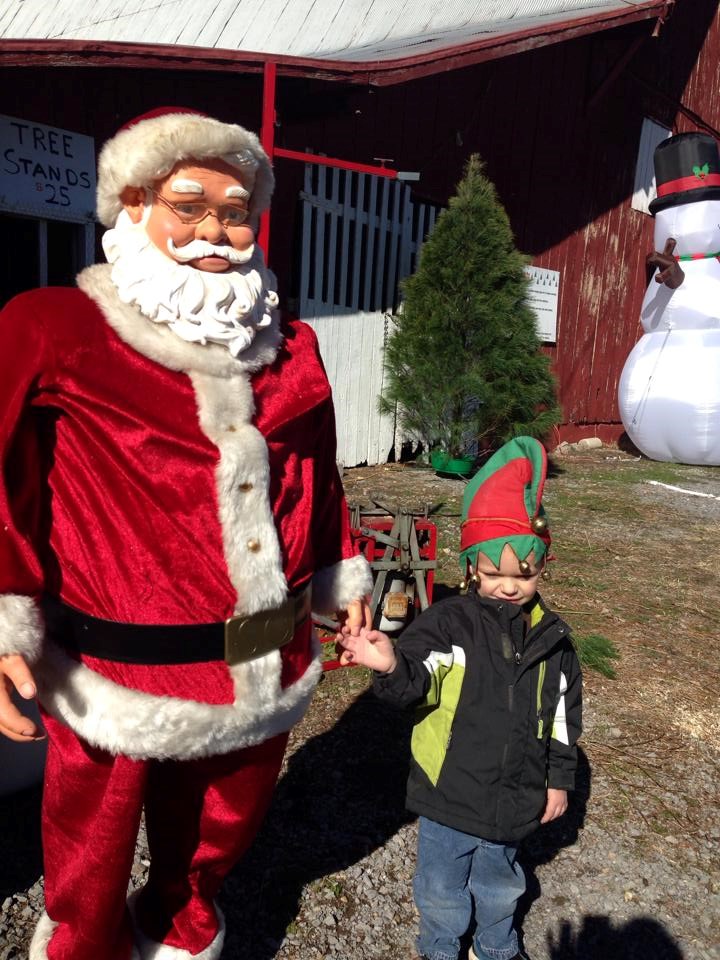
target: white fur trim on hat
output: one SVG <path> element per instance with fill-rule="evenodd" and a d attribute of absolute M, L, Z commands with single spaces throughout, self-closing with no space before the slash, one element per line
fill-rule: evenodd
<path fill-rule="evenodd" d="M 192 159 L 199 161 L 221 157 L 239 169 L 244 184 L 251 192 L 249 207 L 249 222 L 255 226 L 260 215 L 269 205 L 274 185 L 274 178 L 269 159 L 255 134 L 238 125 L 226 123 L 198 114 L 185 112 L 169 113 L 142 119 L 121 130 L 103 145 L 98 164 L 97 207 L 99 220 L 107 227 L 112 227 L 123 207 L 120 196 L 125 187 L 149 187 L 156 181 L 165 177 L 179 161 Z"/>
<path fill-rule="evenodd" d="M 44 633 L 44 624 L 36 602 L 32 597 L 12 594 L 0 595 L 0 656 L 17 654 L 21 655 L 32 665 L 40 655 Z"/>

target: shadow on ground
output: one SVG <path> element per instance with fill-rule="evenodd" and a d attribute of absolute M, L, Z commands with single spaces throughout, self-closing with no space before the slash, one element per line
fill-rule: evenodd
<path fill-rule="evenodd" d="M 269 960 L 274 957 L 289 925 L 295 920 L 304 886 L 354 864 L 383 844 L 412 818 L 404 809 L 405 784 L 408 768 L 411 715 L 380 703 L 369 690 L 360 696 L 331 729 L 307 741 L 290 759 L 287 771 L 280 781 L 266 821 L 249 853 L 226 880 L 220 902 L 227 918 L 227 938 L 223 956 L 238 960 Z"/>
<path fill-rule="evenodd" d="M 639 917 L 615 927 L 608 916 L 585 916 L 576 924 L 566 921 L 562 922 L 556 937 L 548 933 L 547 942 L 547 957 L 551 960 L 684 960 L 684 956 L 674 939 L 661 924 L 649 917 Z M 558 820 L 542 827 L 522 843 L 519 854 L 527 879 L 527 891 L 519 903 L 516 915 L 516 925 L 521 931 L 525 919 L 533 904 L 541 895 L 541 886 L 537 874 L 538 867 L 551 861 L 561 849 L 574 845 L 584 824 L 587 806 L 591 796 L 592 770 L 585 752 L 579 747 L 576 789 L 570 796 L 567 814 Z M 558 912 L 561 916 L 566 906 L 558 903 Z"/>
<path fill-rule="evenodd" d="M 649 917 L 639 917 L 615 927 L 608 916 L 586 916 L 576 925 L 563 920 L 556 938 L 549 934 L 547 941 L 547 956 L 552 960 L 683 960 L 683 955 L 675 940 L 660 923 Z M 541 895 L 541 887 L 537 874 L 537 867 L 552 860 L 561 849 L 574 844 L 584 824 L 586 809 L 591 796 L 592 770 L 585 752 L 578 747 L 577 787 L 571 795 L 567 814 L 560 819 L 544 826 L 523 843 L 519 855 L 527 876 L 527 891 L 518 906 L 517 925 L 521 930 L 524 919 L 534 903 Z M 563 905 L 558 904 L 558 912 L 562 913 Z"/>
<path fill-rule="evenodd" d="M 522 843 L 518 856 L 525 872 L 527 884 L 525 893 L 519 902 L 516 913 L 516 926 L 521 931 L 525 919 L 533 904 L 541 895 L 541 885 L 537 875 L 537 867 L 550 862 L 562 848 L 571 846 L 577 842 L 579 832 L 584 824 L 587 805 L 591 794 L 592 771 L 586 753 L 578 746 L 578 766 L 576 776 L 576 789 L 569 794 L 569 803 L 567 812 L 563 817 L 543 826 Z M 610 954 L 604 960 L 610 960 Z"/>
<path fill-rule="evenodd" d="M 518 856 L 525 872 L 527 884 L 526 891 L 518 904 L 515 920 L 516 928 L 521 931 L 526 917 L 533 904 L 541 895 L 541 887 L 537 874 L 537 867 L 550 862 L 562 848 L 574 845 L 578 839 L 578 835 L 584 824 L 587 805 L 591 792 L 591 768 L 585 753 L 579 746 L 578 751 L 578 767 L 576 777 L 576 789 L 569 794 L 569 805 L 566 814 L 560 819 L 543 826 L 528 838 L 520 846 Z M 575 954 L 560 955 L 556 958 L 553 953 L 552 960 L 569 960 Z M 470 930 L 463 941 L 463 947 L 469 947 L 471 942 Z M 614 956 L 609 954 L 602 960 L 614 960 Z"/>
<path fill-rule="evenodd" d="M 548 952 L 551 960 L 683 960 L 684 956 L 676 942 L 660 923 L 649 917 L 639 917 L 615 927 L 607 916 L 586 916 L 577 930 L 568 922 L 564 923 L 556 940 L 548 938 Z"/>
<path fill-rule="evenodd" d="M 40 827 L 40 809 L 42 788 L 38 786 L 0 798 L 0 822 L 3 826 L 0 836 L 0 904 L 7 897 L 32 886 L 42 875 L 42 851 Z"/>

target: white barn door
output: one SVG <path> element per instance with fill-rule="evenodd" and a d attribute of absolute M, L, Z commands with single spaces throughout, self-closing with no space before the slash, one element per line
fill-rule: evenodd
<path fill-rule="evenodd" d="M 433 227 L 438 213 L 435 207 L 412 204 L 410 189 L 399 181 L 307 163 L 303 194 L 302 242 L 298 315 L 315 329 L 333 392 L 338 434 L 338 460 L 348 466 L 386 462 L 395 441 L 395 420 L 379 415 L 376 404 L 383 388 L 383 359 L 390 314 L 398 303 L 398 281 L 412 272 L 420 244 Z"/>

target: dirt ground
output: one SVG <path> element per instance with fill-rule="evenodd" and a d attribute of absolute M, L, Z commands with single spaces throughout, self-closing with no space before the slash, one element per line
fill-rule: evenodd
<path fill-rule="evenodd" d="M 617 648 L 613 677 L 584 668 L 584 732 L 580 742 L 578 783 L 565 817 L 539 830 L 523 844 L 522 861 L 529 884 L 518 915 L 527 953 L 536 960 L 720 960 L 720 780 L 719 635 L 716 620 L 720 469 L 658 464 L 609 447 L 553 457 L 544 499 L 553 537 L 551 575 L 540 587 L 546 599 L 571 625 L 580 640 L 595 637 Z M 229 929 L 223 956 L 233 960 L 404 960 L 413 956 L 417 920 L 411 896 L 416 824 L 404 809 L 411 717 L 378 701 L 369 690 L 370 672 L 360 668 L 327 671 L 305 718 L 291 733 L 290 747 L 271 809 L 253 847 L 227 880 L 220 899 Z M 426 466 L 390 465 L 345 470 L 343 479 L 350 504 L 430 512 L 439 534 L 436 600 L 455 588 L 460 578 L 457 555 L 463 481 L 440 477 Z M 27 945 L 43 904 L 38 788 L 0 802 L 0 815 L 7 826 L 0 844 L 0 960 L 27 960 Z M 133 868 L 133 884 L 143 883 L 147 873 L 147 849 L 141 837 Z"/>
<path fill-rule="evenodd" d="M 597 635 L 613 642 L 618 652 L 614 680 L 586 668 L 584 697 L 597 719 L 582 745 L 595 772 L 602 772 L 588 812 L 612 832 L 614 823 L 638 823 L 633 842 L 667 849 L 668 838 L 674 838 L 688 857 L 696 846 L 711 847 L 720 865 L 717 778 L 686 791 L 684 773 L 696 757 L 717 774 L 720 757 L 720 634 L 716 620 L 718 548 L 720 529 L 720 468 L 658 463 L 608 448 L 552 456 L 544 499 L 553 537 L 551 572 L 540 588 L 546 600 L 583 636 Z M 373 501 L 422 513 L 429 506 L 439 529 L 437 596 L 460 581 L 457 550 L 463 481 L 437 476 L 429 467 L 390 464 L 345 470 L 343 479 L 349 503 L 369 506 Z"/>

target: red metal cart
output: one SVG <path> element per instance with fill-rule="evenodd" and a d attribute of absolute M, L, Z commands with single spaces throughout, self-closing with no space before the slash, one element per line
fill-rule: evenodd
<path fill-rule="evenodd" d="M 420 514 L 401 509 L 393 510 L 376 503 L 374 508 L 366 509 L 356 506 L 350 507 L 352 536 L 372 567 L 374 584 L 370 604 L 373 615 L 373 625 L 387 633 L 396 636 L 408 625 L 416 614 L 431 604 L 437 553 L 437 527 L 428 517 L 428 509 Z M 333 643 L 337 625 L 333 619 L 312 615 L 322 642 L 328 644 Z M 324 661 L 324 670 L 333 670 L 341 666 L 336 657 Z"/>

